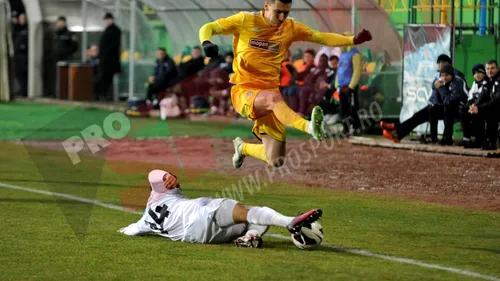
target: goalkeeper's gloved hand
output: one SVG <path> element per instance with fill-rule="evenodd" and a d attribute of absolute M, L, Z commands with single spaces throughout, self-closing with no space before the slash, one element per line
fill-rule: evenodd
<path fill-rule="evenodd" d="M 356 35 L 353 40 L 355 45 L 358 45 L 368 41 L 370 41 L 372 40 L 372 36 L 370 32 L 370 31 L 364 29 Z"/>
<path fill-rule="evenodd" d="M 219 49 L 217 45 L 209 41 L 204 41 L 202 44 L 205 54 L 208 57 L 213 58 L 218 56 Z"/>

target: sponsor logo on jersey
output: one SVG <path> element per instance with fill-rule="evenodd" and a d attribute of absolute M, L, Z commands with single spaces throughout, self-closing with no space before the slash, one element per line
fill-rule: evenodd
<path fill-rule="evenodd" d="M 269 41 L 256 39 L 251 38 L 249 42 L 249 46 L 255 48 L 270 51 L 278 54 L 281 44 L 280 42 Z"/>

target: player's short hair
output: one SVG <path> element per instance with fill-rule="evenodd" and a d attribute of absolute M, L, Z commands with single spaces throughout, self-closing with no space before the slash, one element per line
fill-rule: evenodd
<path fill-rule="evenodd" d="M 498 67 L 498 62 L 496 60 L 492 59 L 491 59 L 487 61 L 486 64 L 491 65 L 496 65 L 494 66 Z"/>
<path fill-rule="evenodd" d="M 201 51 L 201 47 L 199 46 L 194 46 L 193 49 L 197 49 Z"/>
<path fill-rule="evenodd" d="M 335 55 L 331 55 L 333 56 L 330 56 L 329 60 L 333 60 L 334 59 L 339 60 L 339 57 Z"/>
<path fill-rule="evenodd" d="M 451 64 L 452 64 L 452 60 L 451 59 L 448 55 L 444 54 L 442 54 L 438 56 L 437 61 L 436 63 L 445 62 Z"/>
<path fill-rule="evenodd" d="M 307 49 L 304 53 L 305 55 L 305 53 L 309 53 L 310 54 L 314 57 L 316 54 L 315 50 L 311 49 Z"/>
<path fill-rule="evenodd" d="M 160 51 L 164 51 L 162 52 L 166 53 L 166 49 L 163 47 L 159 47 L 158 50 Z"/>
<path fill-rule="evenodd" d="M 292 2 L 292 0 L 270 0 L 270 3 L 275 3 L 277 1 L 281 2 L 285 4 L 291 4 Z"/>

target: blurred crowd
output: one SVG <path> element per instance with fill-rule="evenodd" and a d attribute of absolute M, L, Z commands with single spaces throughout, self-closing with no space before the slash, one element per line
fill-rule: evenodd
<path fill-rule="evenodd" d="M 354 133 L 359 132 L 360 122 L 358 114 L 358 87 L 362 70 L 362 59 L 359 50 L 354 47 L 345 47 L 340 56 L 323 54 L 317 54 L 315 50 L 309 49 L 303 52 L 299 50 L 293 57 L 290 50 L 282 63 L 280 79 L 280 88 L 284 98 L 288 105 L 302 116 L 308 118 L 315 105 L 320 105 L 326 114 L 325 121 L 330 124 L 345 120 L 342 124 L 347 132 Z M 205 58 L 200 46 L 194 46 L 189 54 L 185 53 L 172 57 L 165 48 L 158 48 L 155 66 L 147 82 L 146 102 L 156 109 L 167 108 L 166 117 L 181 117 L 187 114 L 194 114 L 238 116 L 231 105 L 230 97 L 231 87 L 229 80 L 233 73 L 232 64 L 234 56 L 232 52 L 225 53 L 216 58 Z"/>

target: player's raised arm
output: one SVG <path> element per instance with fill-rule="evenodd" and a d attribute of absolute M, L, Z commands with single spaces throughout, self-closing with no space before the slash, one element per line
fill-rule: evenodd
<path fill-rule="evenodd" d="M 243 12 L 239 13 L 226 18 L 221 18 L 213 22 L 208 23 L 202 26 L 199 31 L 199 38 L 204 50 L 207 57 L 216 57 L 218 54 L 218 46 L 210 41 L 213 35 L 226 35 L 235 34 L 239 33 L 240 28 L 243 22 L 244 16 Z"/>
<path fill-rule="evenodd" d="M 352 45 L 358 45 L 371 40 L 372 38 L 371 33 L 368 31 L 363 29 L 362 31 L 355 36 L 348 36 L 340 34 L 334 33 L 321 32 L 313 29 L 304 24 L 295 21 L 294 26 L 294 34 L 293 41 L 305 41 L 317 43 L 325 45 L 331 47 L 336 47 Z"/>

